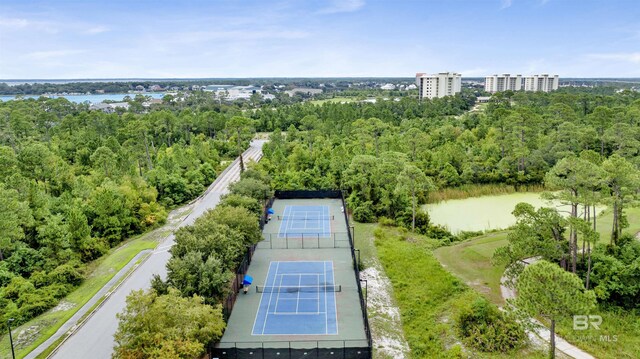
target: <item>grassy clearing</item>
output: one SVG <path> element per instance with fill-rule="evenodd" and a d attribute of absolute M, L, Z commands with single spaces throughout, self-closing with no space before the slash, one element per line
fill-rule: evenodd
<path fill-rule="evenodd" d="M 378 224 L 362 223 L 351 221 L 355 228 L 355 238 L 354 242 L 355 246 L 360 252 L 362 267 L 364 269 L 373 266 L 378 262 L 376 249 L 373 241 L 374 235 L 374 231 Z"/>
<path fill-rule="evenodd" d="M 613 219 L 612 211 L 606 209 L 603 214 L 599 214 L 596 223 L 597 232 L 600 233 L 600 243 L 606 244 L 610 242 L 611 231 Z M 624 209 L 624 212 L 627 217 L 629 223 L 629 227 L 623 230 L 623 233 L 628 233 L 634 235 L 640 232 L 640 207 L 636 207 L 634 208 L 628 208 Z"/>
<path fill-rule="evenodd" d="M 635 312 L 600 308 L 593 313 L 603 316 L 603 322 L 599 330 L 592 329 L 583 331 L 574 331 L 572 320 L 568 319 L 558 323 L 557 330 L 559 335 L 575 345 L 599 358 L 640 358 L 640 313 Z M 482 293 L 496 304 L 502 303 L 499 282 L 505 267 L 492 265 L 491 260 L 494 250 L 507 244 L 506 237 L 509 231 L 504 231 L 481 236 L 453 246 L 439 248 L 433 252 L 444 266 L 457 276 Z M 626 231 L 633 234 L 640 230 L 640 209 L 634 208 L 628 211 L 628 215 L 631 225 Z M 608 243 L 609 229 L 612 218 L 611 213 L 605 213 L 598 221 L 603 224 L 600 228 L 602 243 Z"/>
<path fill-rule="evenodd" d="M 349 103 L 355 101 L 355 99 L 354 98 L 344 97 L 335 97 L 335 98 L 316 100 L 311 101 L 309 102 L 315 105 L 321 105 L 325 103 Z"/>
<path fill-rule="evenodd" d="M 633 312 L 629 311 L 613 310 L 607 310 L 601 308 L 591 313 L 602 316 L 603 321 L 598 330 L 591 328 L 587 330 L 573 330 L 573 323 L 571 319 L 566 319 L 558 323 L 557 328 L 557 333 L 570 342 L 600 359 L 625 359 L 640 358 L 640 311 Z"/>
<path fill-rule="evenodd" d="M 86 272 L 90 273 L 80 286 L 64 298 L 60 303 L 69 303 L 65 310 L 51 310 L 24 324 L 14 330 L 14 342 L 17 358 L 22 358 L 51 336 L 109 281 L 118 272 L 139 253 L 146 249 L 152 249 L 156 247 L 158 240 L 167 236 L 172 230 L 156 230 L 128 240 L 118 247 L 111 250 L 108 254 L 93 262 L 87 267 Z M 0 358 L 9 358 L 11 354 L 8 335 L 4 335 L 0 340 Z M 34 331 L 27 340 L 21 340 L 17 333 Z"/>
<path fill-rule="evenodd" d="M 442 267 L 432 252 L 438 245 L 438 242 L 421 236 L 407 236 L 392 228 L 384 228 L 376 238 L 375 245 L 381 262 L 392 283 L 396 301 L 400 308 L 404 331 L 412 351 L 412 357 L 421 358 L 456 358 L 463 357 L 486 358 L 511 358 L 517 356 L 531 358 L 544 358 L 546 354 L 526 348 L 517 352 L 496 354 L 473 352 L 461 345 L 460 338 L 456 337 L 452 314 L 457 301 L 472 298 L 478 294 Z"/>
<path fill-rule="evenodd" d="M 498 305 L 504 305 L 500 290 L 500 279 L 505 269 L 504 265 L 495 266 L 491 263 L 491 259 L 496 249 L 507 244 L 508 231 L 501 231 L 477 237 L 470 241 L 463 242 L 452 246 L 438 248 L 434 252 L 435 257 L 439 260 L 442 265 L 466 283 L 487 297 L 489 300 Z"/>
<path fill-rule="evenodd" d="M 428 203 L 436 203 L 442 201 L 457 199 L 461 199 L 491 195 L 497 195 L 514 193 L 519 192 L 540 192 L 545 189 L 541 186 L 534 185 L 530 186 L 521 186 L 516 189 L 514 186 L 501 184 L 484 184 L 480 185 L 476 184 L 466 184 L 458 187 L 444 188 L 429 194 Z"/>

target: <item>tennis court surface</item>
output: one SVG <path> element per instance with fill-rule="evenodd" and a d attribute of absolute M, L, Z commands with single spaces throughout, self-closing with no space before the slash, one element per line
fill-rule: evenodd
<path fill-rule="evenodd" d="M 334 284 L 333 261 L 274 261 L 271 262 L 264 287 L 256 287 L 256 292 L 261 293 L 261 299 L 252 332 L 253 335 L 276 334 L 287 335 L 314 334 L 318 335 L 337 334 L 337 317 L 335 292 L 342 289 Z"/>
<path fill-rule="evenodd" d="M 330 215 L 330 211 L 328 206 L 314 205 L 287 205 L 284 210 L 282 216 L 278 215 L 277 219 L 281 221 L 279 231 L 279 238 L 308 235 L 316 235 L 322 238 L 330 237 L 331 231 L 331 220 L 336 218 Z"/>

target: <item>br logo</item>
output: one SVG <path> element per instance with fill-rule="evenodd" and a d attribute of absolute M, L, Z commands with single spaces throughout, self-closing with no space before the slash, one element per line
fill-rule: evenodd
<path fill-rule="evenodd" d="M 599 330 L 599 326 L 601 325 L 603 320 L 601 316 L 597 315 L 573 315 L 573 330 L 585 330 L 589 329 L 590 324 L 594 329 Z"/>

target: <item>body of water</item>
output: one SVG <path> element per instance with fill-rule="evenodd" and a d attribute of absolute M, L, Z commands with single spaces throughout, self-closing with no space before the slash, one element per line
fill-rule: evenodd
<path fill-rule="evenodd" d="M 87 101 L 93 103 L 98 103 L 102 102 L 106 100 L 115 101 L 121 101 L 127 96 L 134 98 L 137 94 L 120 93 L 118 94 L 94 94 L 54 96 L 47 96 L 53 98 L 63 97 L 72 102 L 77 103 L 82 103 Z M 148 96 L 155 99 L 160 99 L 166 95 L 166 93 L 144 93 L 143 96 Z M 13 95 L 9 96 L 0 96 L 0 101 L 6 101 L 13 100 L 17 97 Z M 27 95 L 21 97 L 25 98 L 39 98 L 41 95 Z"/>
<path fill-rule="evenodd" d="M 465 199 L 444 201 L 432 204 L 428 204 L 423 207 L 427 210 L 433 223 L 443 225 L 455 234 L 461 231 L 480 231 L 507 228 L 515 224 L 516 220 L 512 213 L 516 205 L 521 202 L 526 202 L 537 208 L 544 207 L 555 207 L 562 211 L 568 211 L 570 206 L 563 206 L 557 203 L 550 203 L 540 198 L 540 193 L 525 192 L 491 196 L 474 197 Z M 597 208 L 599 214 L 604 208 Z"/>

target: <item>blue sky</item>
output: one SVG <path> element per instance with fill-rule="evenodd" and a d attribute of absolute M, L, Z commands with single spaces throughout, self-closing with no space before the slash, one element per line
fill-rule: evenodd
<path fill-rule="evenodd" d="M 173 1 L 155 0 L 52 1 L 4 0 L 0 2 L 0 79 L 39 78 L 206 77 L 257 77 L 412 76 L 417 72 L 457 71 L 466 76 L 481 76 L 506 72 L 514 74 L 556 73 L 563 77 L 640 77 L 640 1 L 636 0 L 394 0 L 280 0 Z"/>

